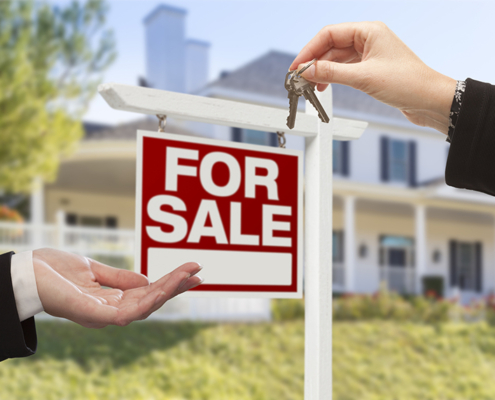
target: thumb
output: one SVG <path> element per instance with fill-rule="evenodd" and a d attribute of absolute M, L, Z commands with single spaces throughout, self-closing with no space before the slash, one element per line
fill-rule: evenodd
<path fill-rule="evenodd" d="M 312 82 L 328 84 L 332 83 L 336 83 L 358 88 L 364 75 L 362 71 L 362 63 L 357 63 L 347 64 L 323 60 L 319 60 L 303 72 L 302 76 L 306 79 Z M 305 66 L 303 64 L 299 65 L 298 70 Z"/>

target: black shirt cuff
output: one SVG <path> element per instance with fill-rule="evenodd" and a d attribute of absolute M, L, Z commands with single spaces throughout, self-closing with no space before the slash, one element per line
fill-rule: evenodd
<path fill-rule="evenodd" d="M 34 317 L 29 318 L 22 322 L 20 322 L 16 305 L 11 276 L 11 259 L 13 252 L 0 255 L 0 362 L 8 358 L 23 357 L 29 356 L 35 354 L 37 346 L 37 338 Z"/>
<path fill-rule="evenodd" d="M 454 131 L 446 167 L 446 183 L 451 186 L 479 191 L 495 196 L 495 86 L 467 78 L 466 86 L 462 104 Z"/>

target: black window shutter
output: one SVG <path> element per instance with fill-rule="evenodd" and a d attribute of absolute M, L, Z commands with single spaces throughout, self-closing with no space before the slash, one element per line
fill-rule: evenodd
<path fill-rule="evenodd" d="M 342 159 L 342 175 L 345 176 L 349 176 L 350 174 L 350 142 L 348 141 L 342 141 L 341 143 Z"/>
<path fill-rule="evenodd" d="M 65 223 L 68 225 L 77 225 L 77 221 L 78 219 L 76 214 L 72 213 L 67 213 L 65 217 Z"/>
<path fill-rule="evenodd" d="M 385 235 L 379 235 L 379 264 L 380 266 L 384 266 L 385 264 L 385 251 L 386 251 L 384 247 L 382 247 L 382 243 L 384 236 Z"/>
<path fill-rule="evenodd" d="M 482 286 L 482 244 L 481 242 L 476 242 L 475 245 L 475 257 L 476 285 L 476 291 L 481 293 L 483 289 Z"/>
<path fill-rule="evenodd" d="M 111 216 L 109 216 L 105 218 L 105 226 L 109 228 L 117 228 L 118 222 L 117 217 Z"/>
<path fill-rule="evenodd" d="M 339 239 L 340 247 L 340 257 L 339 262 L 344 262 L 345 255 L 344 252 L 345 251 L 344 246 L 344 241 L 345 239 L 344 232 L 342 231 L 339 232 L 340 240 Z"/>
<path fill-rule="evenodd" d="M 408 168 L 409 182 L 409 186 L 413 187 L 417 186 L 416 170 L 417 160 L 416 142 L 410 140 L 409 145 L 409 163 Z"/>
<path fill-rule="evenodd" d="M 457 275 L 457 242 L 453 240 L 452 239 L 449 243 L 450 263 L 450 287 L 454 287 L 458 286 Z"/>
<path fill-rule="evenodd" d="M 232 129 L 231 127 L 232 136 L 232 140 L 236 142 L 241 142 L 242 140 L 242 132 L 241 128 L 239 128 L 233 127 Z"/>
<path fill-rule="evenodd" d="M 385 182 L 389 181 L 389 140 L 386 136 L 382 136 L 380 140 L 380 152 L 381 166 L 380 164 L 381 172 L 381 181 Z"/>

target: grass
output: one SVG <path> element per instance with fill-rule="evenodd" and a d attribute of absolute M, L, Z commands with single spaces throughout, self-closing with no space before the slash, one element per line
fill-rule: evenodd
<path fill-rule="evenodd" d="M 44 321 L 38 323 L 39 350 L 34 357 L 4 361 L 0 366 L 0 399 L 100 399 L 221 400 L 225 399 L 278 400 L 303 399 L 303 343 L 304 325 L 302 320 L 266 324 L 209 324 L 142 322 L 123 328 L 111 327 L 100 330 L 88 330 L 71 323 Z M 375 321 L 371 322 L 338 322 L 334 324 L 334 400 L 495 400 L 495 329 L 484 324 L 447 324 L 435 326 L 407 323 Z"/>

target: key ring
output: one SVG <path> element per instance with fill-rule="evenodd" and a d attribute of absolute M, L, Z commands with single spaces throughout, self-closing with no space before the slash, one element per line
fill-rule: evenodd
<path fill-rule="evenodd" d="M 297 73 L 298 77 L 299 76 L 305 71 L 312 65 L 317 61 L 317 58 L 315 58 L 311 61 L 298 72 Z"/>

